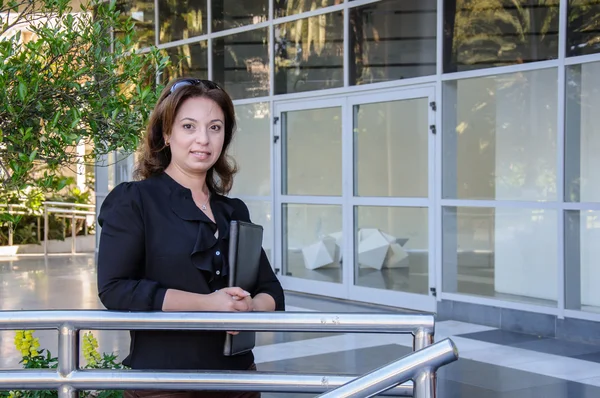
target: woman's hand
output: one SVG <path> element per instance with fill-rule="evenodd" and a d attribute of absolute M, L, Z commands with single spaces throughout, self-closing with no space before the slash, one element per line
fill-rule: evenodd
<path fill-rule="evenodd" d="M 252 300 L 249 293 L 238 287 L 223 288 L 207 296 L 211 303 L 211 311 L 216 311 L 231 312 L 235 311 L 244 312 L 252 311 Z"/>

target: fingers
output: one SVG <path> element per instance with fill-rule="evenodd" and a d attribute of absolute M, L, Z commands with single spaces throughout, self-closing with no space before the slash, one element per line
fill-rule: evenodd
<path fill-rule="evenodd" d="M 231 296 L 237 296 L 243 298 L 251 295 L 250 294 L 250 293 L 238 287 L 229 287 L 220 290 L 230 295 Z"/>
<path fill-rule="evenodd" d="M 229 331 L 226 333 L 234 336 L 239 334 L 239 331 Z"/>

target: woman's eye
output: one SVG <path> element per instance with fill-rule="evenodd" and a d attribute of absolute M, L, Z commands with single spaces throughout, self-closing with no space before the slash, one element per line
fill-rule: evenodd
<path fill-rule="evenodd" d="M 193 127 L 193 125 L 189 124 L 184 124 L 183 127 L 185 129 L 192 129 Z"/>
<path fill-rule="evenodd" d="M 219 131 L 221 130 L 221 126 L 219 125 L 213 125 L 209 128 L 211 128 L 211 130 L 215 131 Z"/>

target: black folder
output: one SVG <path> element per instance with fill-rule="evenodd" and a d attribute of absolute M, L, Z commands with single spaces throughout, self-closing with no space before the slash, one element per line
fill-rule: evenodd
<path fill-rule="evenodd" d="M 262 226 L 247 222 L 233 220 L 230 224 L 230 237 L 228 258 L 229 272 L 229 287 L 239 287 L 249 292 L 254 291 L 258 280 L 260 261 L 262 250 L 263 230 Z M 230 356 L 237 355 L 251 351 L 255 346 L 255 341 L 256 335 L 254 331 L 243 331 L 236 335 L 231 335 L 227 334 L 224 347 L 224 356 Z"/>

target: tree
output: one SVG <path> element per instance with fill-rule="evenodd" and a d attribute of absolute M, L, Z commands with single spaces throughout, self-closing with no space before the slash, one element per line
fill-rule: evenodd
<path fill-rule="evenodd" d="M 81 161 L 81 154 L 76 152 L 76 146 L 84 144 L 90 148 L 83 161 L 93 164 L 98 157 L 118 149 L 130 152 L 135 149 L 161 88 L 157 86 L 155 76 L 165 68 L 169 60 L 154 48 L 142 53 L 136 51 L 134 23 L 120 13 L 116 1 L 92 0 L 75 10 L 68 0 L 0 0 L 0 160 L 4 182 L 0 189 L 0 195 L 5 196 L 17 192 L 43 192 L 61 185 L 58 170 Z"/>

